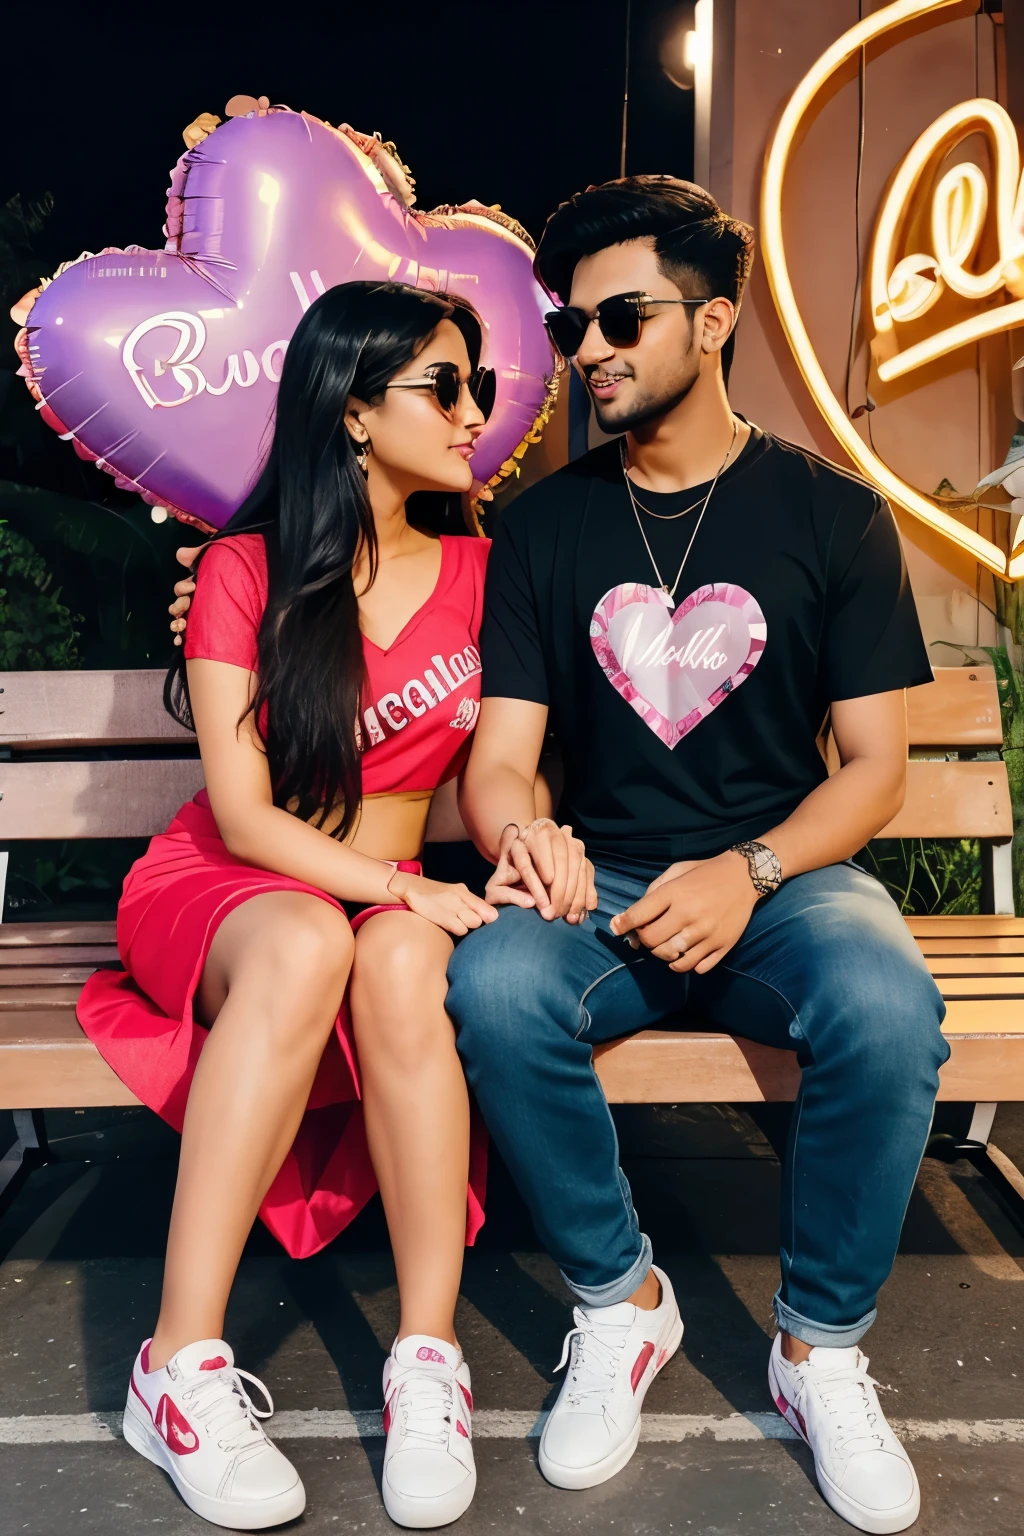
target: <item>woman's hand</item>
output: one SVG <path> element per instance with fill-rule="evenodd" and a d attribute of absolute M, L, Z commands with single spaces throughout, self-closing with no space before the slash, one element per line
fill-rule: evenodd
<path fill-rule="evenodd" d="M 498 913 L 494 905 L 476 896 L 464 883 L 450 884 L 400 871 L 389 881 L 388 890 L 411 911 L 433 923 L 452 935 L 462 937 L 469 931 L 496 920 Z"/>
<path fill-rule="evenodd" d="M 731 850 L 711 859 L 673 865 L 648 887 L 647 893 L 626 911 L 612 919 L 611 930 L 637 947 L 642 944 L 656 957 L 667 962 L 673 971 L 705 973 L 716 965 L 737 942 L 745 930 L 757 898 L 745 858 Z"/>
<path fill-rule="evenodd" d="M 597 907 L 593 865 L 586 856 L 584 842 L 574 837 L 571 825 L 559 826 L 550 818 L 539 818 L 523 830 L 512 824 L 504 829 L 499 847 L 500 860 L 490 886 L 506 886 L 509 892 L 526 893 L 532 898 L 532 902 L 516 901 L 516 905 L 533 905 L 546 921 L 561 918 L 573 924 L 585 921 L 587 912 Z"/>
<path fill-rule="evenodd" d="M 180 647 L 186 626 L 185 615 L 190 607 L 195 588 L 194 578 L 191 574 L 174 585 L 176 600 L 168 609 L 173 618 L 170 628 L 174 636 L 174 644 Z M 190 571 L 203 546 L 179 548 L 176 552 L 177 561 Z"/>
<path fill-rule="evenodd" d="M 519 838 L 519 827 L 510 823 L 503 831 L 500 839 L 498 863 L 485 888 L 485 897 L 493 906 L 514 905 L 526 908 L 533 908 L 537 906 L 536 898 L 530 893 L 512 859 L 512 848 Z"/>

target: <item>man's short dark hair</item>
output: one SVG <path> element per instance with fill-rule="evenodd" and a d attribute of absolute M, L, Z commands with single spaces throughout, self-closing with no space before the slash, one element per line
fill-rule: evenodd
<path fill-rule="evenodd" d="M 652 237 L 660 271 L 676 283 L 684 297 L 726 297 L 738 308 L 753 261 L 754 239 L 752 227 L 724 213 L 709 193 L 695 184 L 665 175 L 630 176 L 591 187 L 563 202 L 547 221 L 534 261 L 535 273 L 549 291 L 567 303 L 575 267 L 581 259 L 615 244 Z M 723 368 L 728 376 L 735 338 L 731 335 L 723 349 Z"/>

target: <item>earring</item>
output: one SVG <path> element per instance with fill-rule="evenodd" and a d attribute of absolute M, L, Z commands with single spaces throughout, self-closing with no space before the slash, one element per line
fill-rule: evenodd
<path fill-rule="evenodd" d="M 356 450 L 356 461 L 360 469 L 364 475 L 368 474 L 368 458 L 369 452 L 368 445 L 364 444 Z"/>

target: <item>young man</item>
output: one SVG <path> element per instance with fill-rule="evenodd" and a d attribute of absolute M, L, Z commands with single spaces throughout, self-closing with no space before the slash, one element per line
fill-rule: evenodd
<path fill-rule="evenodd" d="M 550 218 L 535 263 L 540 278 L 567 306 L 549 324 L 586 383 L 602 430 L 619 436 L 523 494 L 502 517 L 490 559 L 482 639 L 484 700 L 459 803 L 470 834 L 508 883 L 501 919 L 462 940 L 451 961 L 448 1006 L 471 1085 L 545 1243 L 578 1298 L 566 1381 L 541 1438 L 541 1470 L 560 1487 L 589 1487 L 615 1474 L 634 1453 L 644 1392 L 683 1336 L 676 1300 L 639 1227 L 592 1056 L 592 1045 L 692 1012 L 730 1032 L 795 1051 L 804 1073 L 784 1173 L 781 1270 L 769 1379 L 774 1402 L 810 1445 L 824 1498 L 858 1529 L 899 1532 L 917 1518 L 920 1491 L 910 1461 L 886 1423 L 859 1346 L 892 1263 L 948 1050 L 939 1031 L 944 1006 L 893 902 L 851 859 L 902 804 L 907 750 L 904 689 L 932 678 L 893 520 L 885 501 L 863 481 L 733 415 L 726 393 L 726 366 L 752 248 L 751 230 L 724 215 L 704 191 L 667 177 L 632 177 L 576 195 Z M 560 826 L 536 819 L 533 785 L 546 732 L 552 731 L 566 767 Z M 828 719 L 842 767 L 829 779 L 817 740 Z M 589 872 L 582 847 L 594 862 L 596 910 L 582 918 Z"/>

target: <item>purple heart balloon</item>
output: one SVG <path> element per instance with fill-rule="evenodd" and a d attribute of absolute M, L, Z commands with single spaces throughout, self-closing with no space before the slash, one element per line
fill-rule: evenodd
<path fill-rule="evenodd" d="M 543 415 L 557 365 L 542 319 L 550 301 L 532 275 L 530 246 L 513 230 L 471 207 L 424 214 L 408 208 L 357 142 L 307 114 L 278 110 L 228 121 L 177 163 L 168 199 L 167 249 L 107 251 L 64 268 L 35 300 L 20 347 L 27 379 L 51 425 L 72 437 L 79 452 L 115 474 L 120 483 L 188 518 L 221 528 L 241 502 L 260 468 L 286 344 L 305 309 L 325 289 L 351 279 L 392 279 L 430 290 L 449 289 L 472 302 L 484 324 L 484 364 L 496 369 L 496 405 L 473 458 L 478 483 L 490 481 Z"/>

